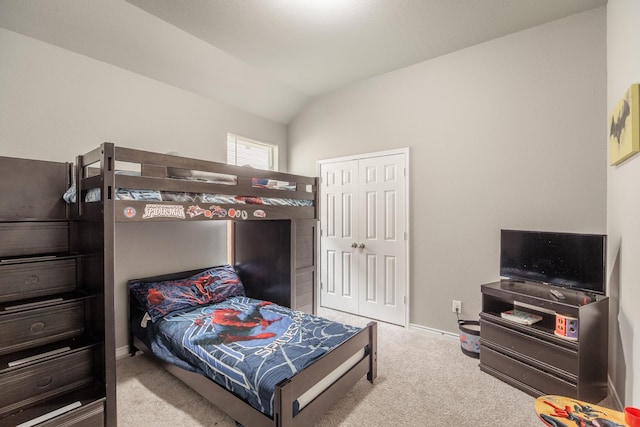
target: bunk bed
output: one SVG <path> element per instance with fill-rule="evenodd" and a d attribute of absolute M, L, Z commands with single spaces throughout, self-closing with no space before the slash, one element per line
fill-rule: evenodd
<path fill-rule="evenodd" d="M 72 205 L 71 217 L 93 226 L 93 239 L 104 244 L 103 264 L 99 267 L 104 275 L 105 290 L 114 286 L 114 234 L 116 223 L 169 221 L 174 222 L 211 221 L 230 221 L 232 228 L 232 268 L 243 290 L 214 303 L 255 304 L 260 307 L 288 310 L 289 315 L 315 318 L 316 244 L 315 238 L 318 214 L 318 179 L 120 147 L 106 142 L 99 147 L 76 158 L 73 188 L 64 196 Z M 170 363 L 166 357 L 153 356 L 170 372 L 241 424 L 247 426 L 310 426 L 364 376 L 372 383 L 377 375 L 377 324 L 372 322 L 364 328 L 352 331 L 340 342 L 292 374 L 273 385 L 272 405 L 268 411 L 260 408 L 201 373 L 202 369 L 180 363 Z M 153 346 L 138 326 L 148 310 L 134 294 L 130 299 L 130 354 L 140 350 L 151 355 Z M 181 281 L 202 273 L 202 269 L 134 280 L 129 283 L 143 286 L 149 283 Z M 112 289 L 107 297 L 113 299 Z M 165 317 L 158 316 L 159 324 Z"/>

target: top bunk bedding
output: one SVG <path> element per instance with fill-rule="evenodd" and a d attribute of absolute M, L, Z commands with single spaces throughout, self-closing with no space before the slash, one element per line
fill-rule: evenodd
<path fill-rule="evenodd" d="M 148 221 L 230 220 L 269 219 L 317 219 L 317 178 L 224 164 L 220 163 L 118 147 L 110 143 L 103 143 L 98 149 L 77 158 L 75 183 L 64 195 L 65 200 L 76 205 L 76 215 L 97 215 L 103 210 L 102 205 L 108 203 L 114 205 L 114 217 L 116 222 Z"/>

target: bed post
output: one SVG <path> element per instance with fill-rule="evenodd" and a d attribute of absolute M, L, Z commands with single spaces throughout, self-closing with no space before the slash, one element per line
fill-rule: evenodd
<path fill-rule="evenodd" d="M 277 427 L 290 427 L 294 425 L 293 420 L 293 400 L 291 380 L 289 379 L 275 386 L 274 405 L 274 425 Z"/>
<path fill-rule="evenodd" d="M 81 197 L 82 193 L 82 189 L 81 185 L 83 176 L 82 175 L 84 170 L 83 157 L 79 155 L 76 157 L 75 172 L 73 176 L 73 183 L 75 184 L 76 194 L 76 198 L 75 203 L 76 207 L 75 214 L 79 219 L 83 214 L 83 205 Z"/>
<path fill-rule="evenodd" d="M 376 379 L 377 375 L 377 322 L 372 322 L 368 324 L 369 336 L 369 371 L 367 374 L 367 379 L 372 383 Z"/>
<path fill-rule="evenodd" d="M 110 426 L 117 426 L 116 395 L 115 334 L 114 330 L 115 318 L 114 308 L 115 300 L 114 292 L 115 222 L 113 193 L 114 183 L 115 149 L 113 143 L 102 143 L 101 148 L 100 166 L 103 179 L 101 190 L 103 205 L 103 220 L 102 227 L 103 249 L 103 293 L 105 364 L 105 383 L 107 402 L 105 414 L 106 418 L 105 425 Z M 79 203 L 80 194 L 77 198 Z"/>

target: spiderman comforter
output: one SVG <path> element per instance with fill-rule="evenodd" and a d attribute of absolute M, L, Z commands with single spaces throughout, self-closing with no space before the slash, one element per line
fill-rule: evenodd
<path fill-rule="evenodd" d="M 356 333 L 360 329 L 292 310 L 275 304 L 242 296 L 234 296 L 217 303 L 187 309 L 170 314 L 158 321 L 147 325 L 147 338 L 151 337 L 151 349 L 159 358 L 188 370 L 203 374 L 242 398 L 255 408 L 269 416 L 273 416 L 273 398 L 275 385 L 298 372 L 318 358 Z"/>

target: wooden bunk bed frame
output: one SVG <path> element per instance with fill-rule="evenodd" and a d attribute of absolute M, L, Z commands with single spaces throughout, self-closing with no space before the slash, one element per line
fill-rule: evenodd
<path fill-rule="evenodd" d="M 111 143 L 104 143 L 98 148 L 76 158 L 76 186 L 78 190 L 78 215 L 91 217 L 97 220 L 101 220 L 103 204 L 105 222 L 131 222 L 172 221 L 231 220 L 318 219 L 317 178 L 256 169 L 133 149 L 118 147 Z M 183 193 L 200 193 L 238 195 L 249 197 L 287 198 L 314 201 L 313 206 L 271 206 L 255 204 L 218 204 L 227 210 L 227 215 L 215 214 L 208 216 L 203 214 L 189 215 L 189 208 L 197 202 L 165 202 L 130 200 L 115 200 L 115 188 L 141 189 Z M 171 176 L 170 170 L 223 174 L 237 177 L 237 183 L 233 185 L 181 179 Z M 152 217 L 144 217 L 143 213 L 148 204 L 183 207 L 185 217 L 181 218 L 158 214 Z M 296 188 L 295 192 L 254 186 L 252 178 L 267 179 L 295 183 Z M 105 196 L 101 203 L 83 203 L 84 192 L 98 187 Z M 140 176 L 120 174 L 116 174 L 116 162 L 127 163 L 139 167 Z M 235 209 L 236 215 L 229 214 L 230 209 Z M 241 216 L 237 211 L 247 213 Z"/>
<path fill-rule="evenodd" d="M 265 221 L 265 227 L 269 220 L 291 220 L 318 221 L 318 179 L 314 178 L 237 166 L 119 147 L 111 143 L 104 143 L 100 147 L 76 158 L 75 181 L 77 193 L 74 215 L 88 222 L 95 221 L 104 241 L 104 287 L 111 289 L 111 299 L 114 285 L 114 242 L 115 224 L 122 222 L 227 220 L 241 223 L 245 221 Z M 358 333 L 295 375 L 276 386 L 273 418 L 265 415 L 208 378 L 182 369 L 174 365 L 159 361 L 166 369 L 239 423 L 246 426 L 308 426 L 325 413 L 338 401 L 365 375 L 371 383 L 377 377 L 377 324 L 372 322 Z M 219 215 L 211 214 L 213 207 L 203 203 L 115 200 L 116 188 L 141 189 L 191 193 L 226 194 L 253 197 L 286 198 L 314 201 L 312 206 L 270 206 L 255 204 L 231 204 L 217 205 Z M 356 353 L 358 349 L 365 349 L 365 356 L 321 392 L 301 410 L 294 414 L 294 403 L 301 395 L 330 374 Z M 171 178 L 171 169 L 232 175 L 238 178 L 235 185 L 220 184 Z M 255 178 L 295 183 L 295 191 L 256 187 L 253 182 Z M 132 163 L 139 166 L 140 177 L 116 174 L 116 162 Z M 83 202 L 86 191 L 97 188 L 101 190 L 101 202 Z M 137 338 L 129 337 L 132 355 L 139 349 L 150 355 L 151 351 Z M 189 277 L 192 271 L 157 277 L 170 278 Z M 154 205 L 157 215 L 145 216 L 149 204 Z M 254 295 L 247 288 L 247 296 L 262 299 L 260 295 Z M 198 215 L 189 215 L 185 212 L 198 212 Z"/>

